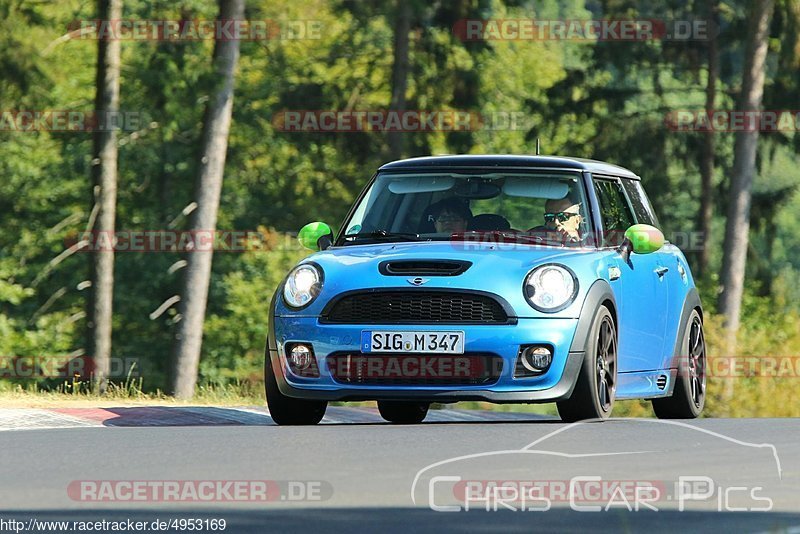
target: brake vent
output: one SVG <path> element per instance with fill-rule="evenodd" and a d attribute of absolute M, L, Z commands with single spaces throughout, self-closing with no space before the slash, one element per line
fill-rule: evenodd
<path fill-rule="evenodd" d="M 467 261 L 453 260 L 398 260 L 394 261 L 384 261 L 379 264 L 379 270 L 382 274 L 390 276 L 455 276 L 461 274 L 471 267 L 472 263 Z"/>
<path fill-rule="evenodd" d="M 664 390 L 666 386 L 667 382 L 667 376 L 663 375 L 660 375 L 657 379 L 657 386 L 660 390 Z"/>

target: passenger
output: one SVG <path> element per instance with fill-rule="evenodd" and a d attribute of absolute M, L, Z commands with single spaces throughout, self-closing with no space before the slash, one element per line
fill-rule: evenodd
<path fill-rule="evenodd" d="M 472 213 L 466 202 L 455 197 L 448 197 L 433 204 L 427 209 L 428 217 L 428 222 L 433 222 L 436 233 L 447 233 L 449 234 L 465 232 L 472 217 Z"/>

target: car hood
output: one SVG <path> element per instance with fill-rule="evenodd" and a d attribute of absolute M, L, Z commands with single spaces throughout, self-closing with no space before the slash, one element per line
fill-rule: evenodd
<path fill-rule="evenodd" d="M 447 242 L 385 243 L 336 247 L 309 256 L 302 263 L 313 262 L 323 270 L 324 280 L 322 291 L 314 303 L 302 311 L 302 315 L 318 315 L 327 302 L 342 292 L 365 289 L 400 288 L 423 291 L 440 288 L 484 291 L 499 295 L 511 305 L 518 317 L 577 317 L 586 291 L 593 281 L 597 279 L 597 251 L 593 249 L 570 249 L 505 243 Z M 525 276 L 535 267 L 546 263 L 557 263 L 565 265 L 574 271 L 579 281 L 579 293 L 574 305 L 556 314 L 543 314 L 533 309 L 523 297 L 522 288 Z M 459 260 L 473 263 L 466 271 L 456 276 L 408 275 L 396 276 L 382 274 L 379 270 L 380 263 L 393 260 Z M 425 282 L 418 288 L 410 282 L 418 276 Z"/>
<path fill-rule="evenodd" d="M 353 245 L 333 248 L 313 255 L 310 259 L 322 265 L 345 267 L 352 273 L 364 269 L 377 272 L 377 266 L 380 262 L 395 260 L 459 260 L 472 262 L 473 266 L 468 270 L 528 270 L 536 265 L 581 254 L 586 254 L 587 250 L 566 249 L 557 247 L 523 245 L 514 243 L 500 244 L 451 241 L 445 242 L 429 241 L 431 242 L 395 243 L 385 243 L 365 245 Z"/>

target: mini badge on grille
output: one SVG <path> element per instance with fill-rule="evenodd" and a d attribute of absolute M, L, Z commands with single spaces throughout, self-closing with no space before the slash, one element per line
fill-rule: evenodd
<path fill-rule="evenodd" d="M 419 277 L 415 277 L 417 278 L 413 278 L 407 279 L 407 282 L 415 286 L 420 286 L 428 282 L 430 280 Z"/>

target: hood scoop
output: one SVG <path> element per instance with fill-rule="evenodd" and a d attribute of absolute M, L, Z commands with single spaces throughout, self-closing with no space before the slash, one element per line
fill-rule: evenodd
<path fill-rule="evenodd" d="M 389 276 L 456 276 L 462 274 L 472 266 L 472 262 L 459 260 L 416 260 L 396 260 L 384 261 L 379 264 L 379 272 L 384 275 Z"/>

